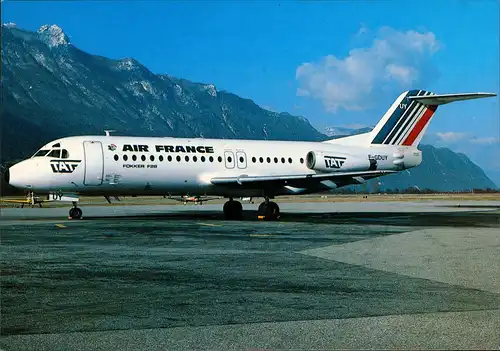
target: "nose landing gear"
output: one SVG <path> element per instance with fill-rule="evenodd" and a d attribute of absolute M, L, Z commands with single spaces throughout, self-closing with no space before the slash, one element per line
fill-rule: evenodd
<path fill-rule="evenodd" d="M 72 202 L 73 206 L 69 211 L 69 215 L 68 219 L 72 220 L 73 219 L 80 219 L 84 218 L 82 216 L 83 213 L 81 209 L 77 207 L 77 202 Z"/>

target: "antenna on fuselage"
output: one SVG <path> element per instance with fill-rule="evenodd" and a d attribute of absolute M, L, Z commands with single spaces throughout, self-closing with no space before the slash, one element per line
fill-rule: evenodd
<path fill-rule="evenodd" d="M 117 130 L 105 130 L 105 134 L 106 136 L 110 136 L 110 132 L 113 132 Z"/>

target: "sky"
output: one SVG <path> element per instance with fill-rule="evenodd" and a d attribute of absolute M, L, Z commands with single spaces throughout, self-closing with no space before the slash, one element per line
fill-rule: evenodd
<path fill-rule="evenodd" d="M 479 91 L 499 93 L 499 32 L 500 0 L 467 1 L 463 0 L 383 1 L 269 1 L 194 0 L 190 1 L 34 1 L 2 0 L 2 23 L 13 22 L 20 28 L 36 31 L 43 24 L 56 24 L 62 28 L 76 47 L 93 54 L 114 58 L 133 57 L 155 73 L 164 73 L 198 82 L 214 84 L 218 90 L 226 90 L 253 100 L 264 108 L 304 116 L 321 132 L 328 126 L 360 127 L 374 126 L 401 92 L 408 89 L 423 89 L 438 93 L 473 92 Z M 422 141 L 466 153 L 471 159 L 500 176 L 500 142 L 499 97 L 440 106 Z"/>

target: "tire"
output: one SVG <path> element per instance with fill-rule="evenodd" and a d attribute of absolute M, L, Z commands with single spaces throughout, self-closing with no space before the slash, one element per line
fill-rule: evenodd
<path fill-rule="evenodd" d="M 267 202 L 269 203 L 264 202 L 259 205 L 258 212 L 259 219 L 270 220 L 276 220 L 280 218 L 280 210 L 278 205 L 274 202 Z"/>
<path fill-rule="evenodd" d="M 82 217 L 82 210 L 80 208 L 74 207 L 69 210 L 69 215 L 70 219 L 81 219 Z"/>
<path fill-rule="evenodd" d="M 242 219 L 242 213 L 243 209 L 241 203 L 237 201 L 229 201 L 224 204 L 223 210 L 225 217 L 225 219 L 230 220 L 238 220 Z"/>

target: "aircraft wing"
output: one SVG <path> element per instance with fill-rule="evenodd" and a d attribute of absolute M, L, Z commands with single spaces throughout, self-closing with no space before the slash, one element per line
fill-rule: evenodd
<path fill-rule="evenodd" d="M 215 200 L 219 200 L 222 198 L 220 197 L 214 197 L 210 198 L 200 198 L 199 202 L 200 201 L 204 201 L 203 202 Z"/>
<path fill-rule="evenodd" d="M 168 197 L 169 200 L 173 200 L 181 202 L 186 202 L 186 200 L 181 198 L 175 197 Z"/>
<path fill-rule="evenodd" d="M 254 176 L 243 175 L 236 177 L 215 177 L 211 179 L 211 183 L 215 185 L 221 185 L 251 188 L 270 186 L 285 186 L 306 187 L 313 186 L 326 181 L 332 181 L 338 185 L 357 184 L 364 183 L 365 180 L 388 174 L 396 173 L 396 171 L 358 171 L 356 172 L 339 172 L 331 173 L 309 174 L 288 175 Z"/>
<path fill-rule="evenodd" d="M 181 202 L 195 202 L 194 200 L 183 198 L 177 197 L 173 197 L 171 196 L 167 198 L 169 199 Z M 220 197 L 207 198 L 201 197 L 196 200 L 196 201 L 200 202 L 204 202 L 214 200 L 218 200 L 222 198 Z"/>

